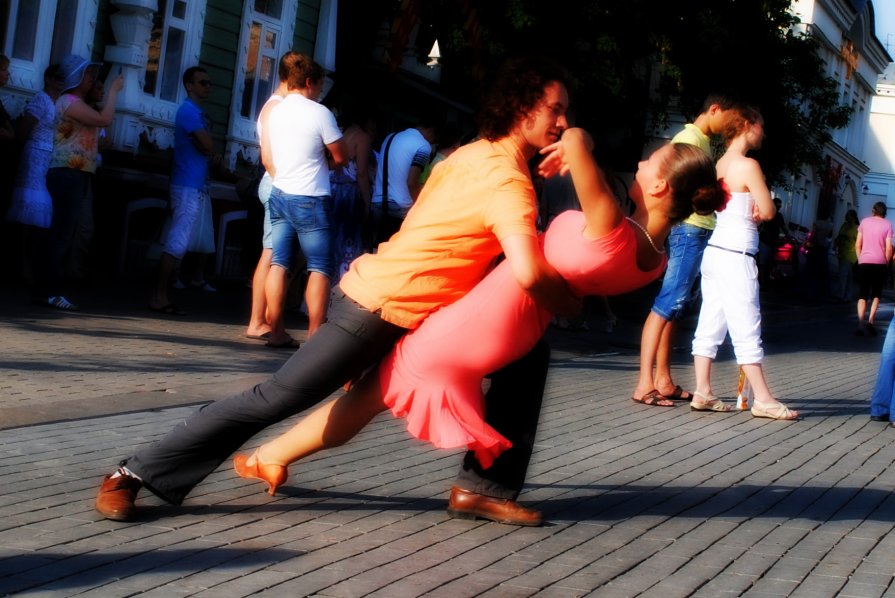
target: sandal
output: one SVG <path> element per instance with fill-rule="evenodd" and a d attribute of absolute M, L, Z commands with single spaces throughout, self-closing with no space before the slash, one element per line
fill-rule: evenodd
<path fill-rule="evenodd" d="M 638 403 L 650 406 L 673 407 L 675 403 L 654 389 L 639 398 L 632 397 L 632 400 Z"/>
<path fill-rule="evenodd" d="M 155 307 L 151 305 L 147 305 L 148 309 L 154 312 L 170 316 L 185 316 L 188 314 L 173 303 L 169 303 L 165 305 L 160 307 Z"/>
<path fill-rule="evenodd" d="M 269 348 L 280 349 L 296 349 L 300 347 L 300 342 L 292 337 L 288 337 L 286 340 L 279 342 L 274 342 L 271 340 L 267 341 L 264 346 Z"/>
<path fill-rule="evenodd" d="M 673 401 L 692 401 L 694 395 L 688 391 L 683 390 L 680 385 L 675 385 L 674 389 L 672 393 L 663 395 L 666 398 Z"/>
<path fill-rule="evenodd" d="M 752 405 L 751 412 L 754 417 L 758 417 L 782 420 L 796 420 L 799 416 L 797 411 L 791 410 L 780 402 L 776 405 L 771 407 L 763 407 L 756 404 Z"/>
<path fill-rule="evenodd" d="M 694 393 L 694 397 L 690 404 L 691 410 L 702 411 L 725 412 L 733 411 L 733 407 L 724 403 L 721 399 L 713 395 L 706 395 L 697 391 Z"/>

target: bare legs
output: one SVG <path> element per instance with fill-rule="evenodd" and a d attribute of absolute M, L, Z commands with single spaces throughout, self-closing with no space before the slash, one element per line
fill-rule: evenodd
<path fill-rule="evenodd" d="M 160 309 L 170 305 L 167 292 L 169 281 L 177 262 L 177 258 L 170 254 L 163 252 L 160 259 L 158 272 L 158 276 L 154 290 L 149 299 L 149 306 L 154 309 Z"/>
<path fill-rule="evenodd" d="M 265 289 L 267 304 L 267 315 L 271 330 L 268 342 L 275 345 L 288 343 L 291 338 L 285 330 L 284 313 L 284 302 L 286 290 L 288 285 L 287 280 L 288 273 L 286 269 L 279 265 L 273 264 L 270 269 L 265 284 Z"/>
<path fill-rule="evenodd" d="M 675 385 L 672 379 L 670 365 L 672 345 L 677 329 L 677 324 L 673 321 L 666 321 L 665 325 L 662 329 L 662 333 L 659 342 L 655 358 L 656 369 L 654 383 L 656 389 L 662 394 L 667 396 L 672 394 L 675 390 Z M 657 316 L 660 320 L 663 318 Z"/>
<path fill-rule="evenodd" d="M 860 298 L 857 302 L 858 330 L 859 331 L 863 332 L 863 322 L 866 309 L 866 299 Z M 868 324 L 871 328 L 874 326 L 875 318 L 879 303 L 879 298 L 874 297 L 871 301 L 870 310 L 868 320 Z"/>
<path fill-rule="evenodd" d="M 252 283 L 252 304 L 250 318 L 246 331 L 246 336 L 260 336 L 271 331 L 268 316 L 265 286 L 267 277 L 271 267 L 272 249 L 263 249 L 254 273 Z"/>
<path fill-rule="evenodd" d="M 365 377 L 346 394 L 319 407 L 286 432 L 275 439 L 262 445 L 255 454 L 248 458 L 247 464 L 253 466 L 257 458 L 262 464 L 286 466 L 293 462 L 311 455 L 323 449 L 341 446 L 360 432 L 376 414 L 388 409 L 383 402 L 379 388 L 378 369 Z"/>
<path fill-rule="evenodd" d="M 313 271 L 309 273 L 307 286 L 305 293 L 305 300 L 308 307 L 309 322 L 308 337 L 312 336 L 321 325 L 325 322 L 327 306 L 330 292 L 330 278 L 318 272 Z"/>
<path fill-rule="evenodd" d="M 271 330 L 269 344 L 283 344 L 289 342 L 290 336 L 285 329 L 284 314 L 284 303 L 288 282 L 287 271 L 281 266 L 274 264 L 270 268 L 265 285 L 265 289 L 267 301 L 267 315 Z M 312 336 L 325 321 L 330 289 L 330 283 L 328 277 L 318 272 L 310 272 L 305 295 L 305 300 L 308 306 L 309 318 L 308 337 Z"/>
<path fill-rule="evenodd" d="M 672 341 L 675 326 L 669 321 L 651 311 L 644 324 L 641 341 L 640 366 L 638 381 L 632 396 L 637 399 L 655 390 L 664 395 L 671 395 L 675 389 L 670 370 L 670 357 Z M 655 377 L 653 370 L 655 364 Z"/>

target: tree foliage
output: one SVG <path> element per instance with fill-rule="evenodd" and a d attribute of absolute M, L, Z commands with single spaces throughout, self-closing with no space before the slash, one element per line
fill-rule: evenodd
<path fill-rule="evenodd" d="M 712 91 L 732 93 L 761 109 L 766 120 L 767 140 L 759 158 L 768 177 L 779 184 L 806 165 L 823 164 L 823 146 L 830 138 L 830 130 L 847 124 L 851 109 L 840 105 L 836 83 L 828 78 L 815 41 L 799 29 L 787 0 L 549 0 L 416 0 L 424 39 L 439 39 L 443 67 L 442 84 L 449 95 L 474 106 L 478 91 L 487 83 L 489 70 L 510 54 L 535 53 L 546 55 L 565 65 L 573 77 L 572 98 L 577 122 L 594 133 L 603 160 L 616 169 L 630 169 L 640 156 L 644 142 L 665 124 L 669 111 L 681 111 L 689 118 L 695 117 L 705 96 Z M 358 0 L 348 5 L 364 5 L 366 28 L 377 20 L 393 20 L 408 0 Z"/>

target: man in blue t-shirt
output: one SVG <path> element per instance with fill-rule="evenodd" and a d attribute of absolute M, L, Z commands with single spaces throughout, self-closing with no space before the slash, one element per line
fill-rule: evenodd
<path fill-rule="evenodd" d="M 395 232 L 418 196 L 422 187 L 421 174 L 429 163 L 432 155 L 432 144 L 436 140 L 437 128 L 430 119 L 415 127 L 387 136 L 382 145 L 373 187 L 371 202 L 371 210 L 378 224 L 377 243 L 385 241 Z M 387 189 L 383 190 L 384 170 L 387 161 L 388 171 Z M 382 224 L 384 202 L 391 220 Z"/>
<path fill-rule="evenodd" d="M 183 84 L 187 93 L 187 97 L 176 112 L 174 154 L 170 183 L 170 222 L 163 242 L 164 246 L 155 287 L 148 304 L 150 309 L 168 315 L 186 315 L 166 296 L 170 278 L 177 263 L 196 239 L 198 218 L 210 202 L 206 190 L 206 179 L 209 159 L 214 150 L 209 121 L 201 106 L 210 95 L 211 81 L 205 69 L 194 65 L 183 73 Z M 206 231 L 205 237 L 212 236 Z"/>

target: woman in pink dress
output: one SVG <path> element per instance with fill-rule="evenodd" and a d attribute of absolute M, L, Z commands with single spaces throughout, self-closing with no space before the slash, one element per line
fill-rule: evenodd
<path fill-rule="evenodd" d="M 515 283 L 507 262 L 502 262 L 466 296 L 430 316 L 420 327 L 404 337 L 382 363 L 342 397 L 323 405 L 281 436 L 263 445 L 251 456 L 237 455 L 233 462 L 239 476 L 265 480 L 271 495 L 287 476 L 286 465 L 323 449 L 339 446 L 357 434 L 375 415 L 389 408 L 397 416 L 406 418 L 408 432 L 441 448 L 469 447 L 485 469 L 511 443 L 486 423 L 482 378 L 526 354 L 539 341 L 551 318 Z M 713 164 L 700 149 L 682 144 L 665 145 L 640 164 L 630 194 L 637 209 L 633 218 L 625 218 L 592 154 L 591 137 L 581 129 L 568 129 L 560 141 L 544 149 L 546 169 L 570 171 L 583 211 L 567 211 L 556 218 L 541 240 L 546 259 L 563 275 L 575 295 L 613 295 L 631 291 L 659 277 L 666 262 L 664 242 L 670 227 L 693 212 L 709 213 L 723 204 L 726 194 L 716 180 Z"/>

